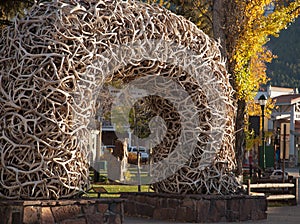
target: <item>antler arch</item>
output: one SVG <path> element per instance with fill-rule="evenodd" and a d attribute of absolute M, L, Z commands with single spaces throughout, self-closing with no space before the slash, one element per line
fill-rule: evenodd
<path fill-rule="evenodd" d="M 111 78 L 129 80 L 139 78 L 134 75 L 134 71 L 146 73 L 151 71 L 166 77 L 171 77 L 188 92 L 202 113 L 199 119 L 202 126 L 196 130 L 198 145 L 186 163 L 172 175 L 153 184 L 153 188 L 157 191 L 173 193 L 219 193 L 223 194 L 235 192 L 239 186 L 233 173 L 235 162 L 233 146 L 233 119 L 235 111 L 232 99 L 233 91 L 229 83 L 228 76 L 217 44 L 190 22 L 160 7 L 132 1 L 81 1 L 55 0 L 35 5 L 24 18 L 15 18 L 14 25 L 2 30 L 0 54 L 0 77 L 1 81 L 0 108 L 1 125 L 0 148 L 1 158 L 0 197 L 29 199 L 44 198 L 71 198 L 87 188 L 89 172 L 87 158 L 87 142 L 89 117 L 94 113 L 93 96 L 94 90 Z M 160 51 L 159 47 L 166 43 L 176 44 L 168 54 L 184 59 L 187 50 L 194 53 L 209 73 L 197 71 L 199 68 L 191 66 L 187 73 L 182 72 L 179 66 L 174 68 L 162 60 L 155 62 L 157 58 L 167 56 L 156 52 L 168 53 L 169 48 Z M 214 147 L 209 163 L 202 164 L 205 149 L 210 154 L 207 145 L 214 140 L 209 132 L 211 124 L 211 117 L 217 114 L 225 121 L 224 132 L 218 148 Z M 133 53 L 129 58 L 129 51 L 108 57 L 106 53 L 119 46 L 131 46 L 139 44 L 140 56 L 146 52 L 146 57 L 138 58 Z M 102 70 L 103 76 L 96 76 L 87 72 L 88 67 L 94 65 L 95 61 L 107 62 L 116 65 L 110 70 Z M 207 92 L 218 93 L 216 97 L 223 102 L 224 108 L 212 108 L 207 101 Z M 171 141 L 167 137 L 165 146 L 156 147 L 157 161 L 167 156 L 166 150 Z M 152 110 L 165 110 L 156 102 Z M 153 39 L 162 45 L 149 45 Z M 190 73 L 203 74 L 207 80 Z M 210 90 L 199 86 L 205 82 Z M 152 58 L 147 58 L 150 50 L 154 53 Z M 202 142 L 206 135 L 209 140 Z"/>

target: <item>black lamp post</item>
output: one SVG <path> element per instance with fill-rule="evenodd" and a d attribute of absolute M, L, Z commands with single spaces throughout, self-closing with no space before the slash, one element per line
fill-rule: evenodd
<path fill-rule="evenodd" d="M 264 111 L 267 100 L 266 96 L 263 93 L 259 98 L 258 100 L 261 107 L 262 117 L 262 139 L 263 155 L 263 167 L 264 171 L 266 167 L 266 159 L 265 152 L 266 154 L 265 140 L 264 123 Z"/>

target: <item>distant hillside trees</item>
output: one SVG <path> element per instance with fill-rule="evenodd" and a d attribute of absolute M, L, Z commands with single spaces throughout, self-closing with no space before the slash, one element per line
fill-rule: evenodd
<path fill-rule="evenodd" d="M 279 38 L 272 38 L 268 44 L 268 48 L 278 57 L 275 59 L 271 63 L 267 65 L 267 75 L 270 79 L 270 84 L 274 86 L 291 87 L 295 88 L 296 87 L 300 89 L 300 27 L 300 18 L 298 18 L 289 28 L 281 31 Z"/>

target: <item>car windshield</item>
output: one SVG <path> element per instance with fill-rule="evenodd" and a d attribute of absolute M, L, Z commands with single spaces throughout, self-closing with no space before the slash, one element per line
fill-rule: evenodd
<path fill-rule="evenodd" d="M 138 150 L 136 147 L 132 147 L 130 151 L 133 152 L 137 152 Z M 142 147 L 139 147 L 139 150 L 141 152 L 146 152 L 146 149 Z"/>
<path fill-rule="evenodd" d="M 282 175 L 284 173 L 281 171 L 276 171 L 272 174 L 275 175 Z M 287 171 L 286 173 L 285 171 L 285 175 L 288 175 Z"/>

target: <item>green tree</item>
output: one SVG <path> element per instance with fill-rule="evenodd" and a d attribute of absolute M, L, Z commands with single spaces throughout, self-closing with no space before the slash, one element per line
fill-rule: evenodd
<path fill-rule="evenodd" d="M 298 17 L 294 23 L 287 29 L 282 30 L 279 37 L 277 38 L 272 37 L 267 45 L 277 57 L 267 66 L 267 75 L 270 79 L 270 84 L 276 86 L 300 88 L 300 41 L 299 37 L 300 33 L 300 18 Z"/>

